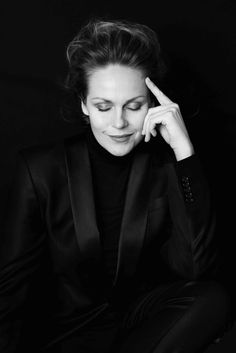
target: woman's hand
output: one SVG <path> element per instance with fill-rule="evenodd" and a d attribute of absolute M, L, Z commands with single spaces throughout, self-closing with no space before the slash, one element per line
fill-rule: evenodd
<path fill-rule="evenodd" d="M 170 100 L 148 77 L 145 80 L 147 86 L 151 91 L 157 99 L 161 106 L 151 107 L 145 117 L 142 134 L 145 135 L 145 142 L 149 142 L 151 135 L 155 137 L 157 135 L 156 128 L 158 128 L 161 135 L 164 139 L 171 147 L 175 154 L 177 161 L 191 156 L 194 152 L 193 146 L 191 142 L 185 125 L 178 105 Z"/>

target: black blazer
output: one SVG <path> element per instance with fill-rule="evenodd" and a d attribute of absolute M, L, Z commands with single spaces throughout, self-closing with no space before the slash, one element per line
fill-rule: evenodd
<path fill-rule="evenodd" d="M 22 327 L 22 311 L 26 304 L 33 303 L 32 308 L 39 308 L 38 315 L 46 308 L 45 320 L 54 324 L 48 324 L 51 331 L 44 344 L 52 345 L 70 335 L 116 302 L 117 297 L 123 303 L 143 291 L 162 282 L 176 279 L 188 279 L 192 280 L 215 276 L 217 265 L 217 250 L 214 239 L 215 231 L 215 224 L 208 187 L 197 154 L 177 162 L 167 144 L 157 138 L 145 144 L 144 149 L 137 146 L 130 172 L 121 228 L 117 269 L 112 286 L 107 284 L 101 259 L 101 247 L 96 219 L 96 212 L 93 197 L 91 167 L 85 135 L 80 134 L 46 145 L 22 149 L 19 153 L 19 162 L 2 231 L 1 249 L 0 292 L 1 297 L 0 310 L 0 353 L 11 351 L 10 346 L 17 345 L 19 331 Z M 37 294 L 37 303 L 32 293 Z"/>

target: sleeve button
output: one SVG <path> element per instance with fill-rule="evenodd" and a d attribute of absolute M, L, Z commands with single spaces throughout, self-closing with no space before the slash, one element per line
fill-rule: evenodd
<path fill-rule="evenodd" d="M 192 197 L 187 196 L 189 197 L 185 197 L 185 201 L 189 203 L 190 203 L 194 202 L 194 198 Z"/>

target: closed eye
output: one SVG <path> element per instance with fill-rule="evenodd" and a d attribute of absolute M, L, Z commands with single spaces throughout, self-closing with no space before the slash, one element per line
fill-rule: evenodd
<path fill-rule="evenodd" d="M 111 109 L 111 106 L 106 104 L 97 104 L 96 107 L 99 111 L 104 112 L 105 112 Z"/>
<path fill-rule="evenodd" d="M 141 109 L 141 104 L 133 103 L 131 104 L 129 104 L 125 107 L 128 109 L 133 111 L 137 111 L 137 110 Z"/>
<path fill-rule="evenodd" d="M 143 104 L 132 102 L 134 103 L 130 103 L 124 106 L 124 108 L 132 111 L 137 111 L 141 109 L 142 105 Z M 104 112 L 109 111 L 112 107 L 110 105 L 104 104 L 96 104 L 96 107 L 99 111 Z"/>
<path fill-rule="evenodd" d="M 109 108 L 98 108 L 98 110 L 102 112 L 106 112 L 106 111 L 110 110 L 110 106 Z"/>

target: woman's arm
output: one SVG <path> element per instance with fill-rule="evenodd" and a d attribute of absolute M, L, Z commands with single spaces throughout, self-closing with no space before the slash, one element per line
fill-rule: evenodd
<path fill-rule="evenodd" d="M 161 252 L 164 260 L 167 262 L 171 269 L 182 277 L 190 279 L 207 278 L 213 278 L 217 277 L 219 264 L 219 260 L 215 230 L 216 223 L 215 214 L 211 201 L 211 196 L 207 181 L 200 161 L 197 155 L 195 154 L 180 161 L 167 164 L 167 170 L 169 182 L 168 193 L 172 224 L 171 235 L 168 241 L 164 245 Z"/>
<path fill-rule="evenodd" d="M 146 82 L 147 86 L 153 93 L 160 105 L 149 109 L 144 121 L 143 132 L 145 136 L 145 141 L 149 141 L 152 136 L 156 136 L 158 130 L 165 141 L 171 149 L 169 156 L 167 166 L 168 184 L 168 193 L 172 225 L 170 238 L 165 244 L 162 249 L 163 258 L 169 265 L 172 270 L 185 278 L 194 279 L 208 276 L 215 277 L 218 269 L 218 261 L 217 248 L 215 236 L 215 216 L 212 206 L 209 188 L 200 162 L 195 152 L 178 105 L 170 100 L 150 79 L 146 78 Z"/>
<path fill-rule="evenodd" d="M 24 311 L 27 300 L 27 294 L 29 290 L 31 278 L 38 268 L 43 241 L 45 236 L 44 227 L 37 194 L 29 169 L 23 155 L 19 152 L 17 166 L 14 180 L 12 184 L 1 231 L 0 258 L 0 352 L 5 353 L 16 352 L 20 342 L 23 319 L 25 315 Z"/>

